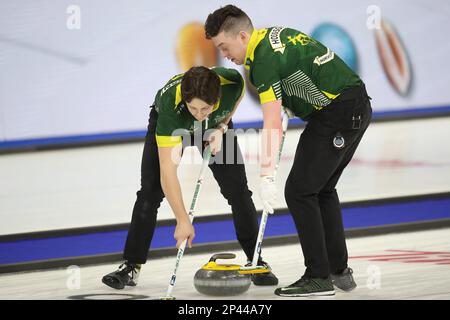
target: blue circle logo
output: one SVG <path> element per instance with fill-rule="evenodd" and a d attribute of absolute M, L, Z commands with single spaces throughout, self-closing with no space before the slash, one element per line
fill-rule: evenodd
<path fill-rule="evenodd" d="M 341 27 L 333 23 L 322 23 L 313 29 L 311 36 L 336 53 L 353 71 L 358 72 L 358 60 L 355 46 L 349 34 Z"/>

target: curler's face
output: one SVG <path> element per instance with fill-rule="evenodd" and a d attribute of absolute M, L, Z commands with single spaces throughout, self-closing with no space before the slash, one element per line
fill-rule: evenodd
<path fill-rule="evenodd" d="M 211 113 L 213 109 L 214 105 L 211 105 L 202 100 L 197 98 L 193 98 L 190 102 L 186 102 L 187 107 L 189 111 L 196 120 L 200 121 L 204 121 Z"/>
<path fill-rule="evenodd" d="M 222 31 L 216 36 L 211 38 L 214 44 L 219 50 L 222 57 L 227 59 L 238 65 L 241 65 L 245 63 L 245 59 L 247 47 L 249 36 L 247 32 L 241 31 L 236 34 L 229 32 Z"/>

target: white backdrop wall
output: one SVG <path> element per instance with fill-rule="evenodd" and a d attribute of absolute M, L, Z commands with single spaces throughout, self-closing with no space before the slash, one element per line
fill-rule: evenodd
<path fill-rule="evenodd" d="M 236 4 L 249 14 L 257 28 L 279 25 L 292 27 L 309 34 L 320 23 L 331 22 L 342 27 L 350 36 L 356 48 L 360 75 L 366 83 L 375 111 L 399 110 L 450 105 L 450 66 L 446 62 L 450 52 L 450 44 L 447 40 L 450 27 L 450 2 L 443 0 L 388 1 L 376 0 L 383 19 L 390 21 L 399 35 L 409 57 L 413 76 L 413 82 L 409 95 L 400 95 L 392 88 L 383 69 L 376 47 L 374 31 L 367 27 L 367 8 L 374 4 L 372 0 L 310 1 L 285 0 L 273 1 L 226 1 L 176 0 L 168 2 L 144 0 L 125 1 L 93 0 L 1 0 L 0 5 L 0 142 L 37 138 L 142 130 L 146 128 L 149 105 L 153 102 L 154 94 L 172 75 L 182 72 L 175 50 L 180 29 L 190 22 L 203 23 L 208 13 L 228 3 Z M 235 122 L 257 121 L 262 119 L 257 104 L 248 93 L 235 117 Z M 68 8 L 75 4 L 79 10 L 79 29 L 71 29 L 66 26 L 74 14 Z M 233 67 L 218 57 L 218 64 Z"/>

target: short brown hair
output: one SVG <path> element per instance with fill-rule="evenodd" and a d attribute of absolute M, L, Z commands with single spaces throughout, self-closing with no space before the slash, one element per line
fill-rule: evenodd
<path fill-rule="evenodd" d="M 216 36 L 222 31 L 228 32 L 231 31 L 238 32 L 242 30 L 253 30 L 253 26 L 251 21 L 247 14 L 239 8 L 233 5 L 228 5 L 219 9 L 218 9 L 211 14 L 209 14 L 205 23 L 205 35 L 208 40 Z"/>
<path fill-rule="evenodd" d="M 212 70 L 203 66 L 191 67 L 186 73 L 185 73 L 181 82 L 181 91 L 182 99 L 187 102 L 191 102 L 195 97 L 211 105 L 216 103 L 220 97 L 220 80 L 218 75 Z"/>

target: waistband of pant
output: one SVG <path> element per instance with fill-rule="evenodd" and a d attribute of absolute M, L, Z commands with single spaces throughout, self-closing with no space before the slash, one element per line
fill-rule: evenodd
<path fill-rule="evenodd" d="M 335 99 L 334 99 L 332 103 L 337 102 L 351 100 L 363 98 L 366 98 L 371 99 L 368 95 L 364 84 L 359 85 L 361 86 L 352 87 L 345 90 Z"/>

